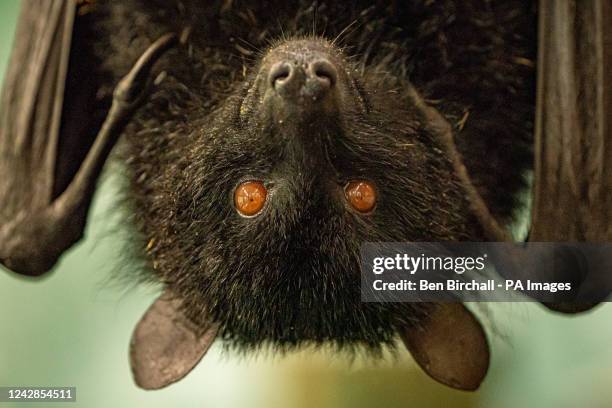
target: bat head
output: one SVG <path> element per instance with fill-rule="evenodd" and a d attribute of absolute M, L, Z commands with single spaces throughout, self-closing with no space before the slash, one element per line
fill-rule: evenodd
<path fill-rule="evenodd" d="M 394 342 L 395 336 L 421 332 L 437 309 L 435 305 L 420 303 L 368 303 L 360 301 L 360 244 L 369 241 L 459 240 L 478 236 L 479 231 L 448 159 L 443 153 L 419 96 L 405 79 L 355 67 L 340 49 L 322 38 L 287 39 L 270 48 L 246 75 L 243 83 L 215 110 L 202 119 L 178 148 L 183 153 L 161 170 L 160 190 L 149 194 L 155 205 L 138 210 L 148 213 L 147 227 L 153 238 L 149 250 L 156 271 L 180 305 L 170 308 L 189 326 L 200 327 L 203 333 L 212 327 L 231 345 L 245 351 L 269 345 L 284 351 L 302 345 L 330 343 L 342 349 L 362 346 L 373 353 Z M 135 344 L 155 344 L 154 350 L 180 350 L 177 341 L 187 350 L 207 350 L 207 345 L 176 339 L 182 328 L 166 338 L 173 345 L 160 344 L 159 324 L 154 324 L 156 313 L 166 322 L 170 303 L 160 300 L 161 304 L 152 308 L 135 333 Z M 168 378 L 143 380 L 139 373 L 153 373 L 144 362 L 175 361 L 175 357 L 153 358 L 146 347 L 134 347 L 133 360 L 137 381 L 147 387 L 167 384 Z M 476 333 L 479 349 L 486 349 L 483 331 L 473 318 L 459 318 L 459 332 Z M 480 358 L 475 377 L 465 388 L 476 388 L 487 368 Z M 422 342 L 406 343 L 416 349 L 426 349 Z M 423 361 L 429 361 L 431 355 L 417 351 Z M 444 331 L 437 339 L 453 339 Z M 442 378 L 442 382 L 453 383 L 454 379 Z"/>
<path fill-rule="evenodd" d="M 282 347 L 331 341 L 339 345 L 365 344 L 373 348 L 392 341 L 397 326 L 411 325 L 424 311 L 424 305 L 380 305 L 361 303 L 359 253 L 362 242 L 461 239 L 471 235 L 469 211 L 448 161 L 436 146 L 435 136 L 418 107 L 420 100 L 409 84 L 401 79 L 358 71 L 338 48 L 321 38 L 286 40 L 267 50 L 243 85 L 187 139 L 182 162 L 167 168 L 169 208 L 175 208 L 171 216 L 159 214 L 157 236 L 164 237 L 154 254 L 164 281 L 183 299 L 187 313 L 193 321 L 212 319 L 220 324 L 220 333 L 237 346 L 254 347 L 267 343 Z"/>

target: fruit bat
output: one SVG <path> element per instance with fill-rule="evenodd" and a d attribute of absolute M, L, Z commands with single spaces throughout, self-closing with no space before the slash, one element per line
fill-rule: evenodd
<path fill-rule="evenodd" d="M 98 177 L 111 152 L 125 172 L 128 221 L 146 268 L 134 278 L 161 283 L 164 292 L 136 326 L 129 351 L 135 382 L 146 389 L 161 388 L 184 377 L 201 359 L 216 338 L 241 351 L 271 346 L 280 352 L 307 345 L 331 344 L 340 349 L 364 349 L 375 354 L 400 337 L 419 365 L 434 379 L 458 389 L 475 390 L 485 376 L 490 359 L 486 334 L 475 316 L 461 303 L 362 303 L 359 291 L 359 247 L 366 241 L 510 240 L 505 228 L 513 219 L 535 154 L 535 206 L 531 231 L 539 240 L 594 239 L 602 235 L 565 235 L 567 228 L 580 232 L 594 220 L 586 219 L 550 223 L 550 194 L 581 208 L 579 201 L 561 188 L 570 176 L 584 187 L 593 186 L 589 170 L 595 169 L 602 188 L 611 182 L 603 173 L 607 149 L 583 172 L 571 158 L 583 153 L 579 141 L 595 136 L 602 147 L 609 132 L 609 95 L 601 92 L 610 75 L 603 68 L 611 53 L 602 46 L 611 36 L 603 21 L 610 11 L 605 2 L 591 1 L 558 7 L 551 2 L 425 1 L 404 2 L 216 1 L 44 1 L 24 0 L 2 96 L 0 124 L 0 263 L 24 275 L 40 275 L 51 269 L 61 254 L 81 238 Z M 584 208 L 609 209 L 598 189 Z M 591 91 L 587 110 L 578 98 L 584 88 Z M 560 149 L 556 136 L 560 132 L 573 149 Z M 575 68 L 578 58 L 588 60 L 590 70 Z M 549 307 L 573 312 L 572 306 L 560 304 Z M 568 58 L 563 52 L 569 47 L 580 51 Z M 554 91 L 566 104 L 556 107 Z M 579 42 L 585 37 L 591 39 L 586 50 Z M 563 116 L 570 108 L 583 114 Z"/>

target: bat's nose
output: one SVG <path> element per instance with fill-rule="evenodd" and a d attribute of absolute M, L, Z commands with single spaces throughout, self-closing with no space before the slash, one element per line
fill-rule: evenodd
<path fill-rule="evenodd" d="M 330 60 L 324 56 L 314 54 L 308 57 L 299 58 L 289 58 L 276 62 L 270 69 L 268 77 L 270 86 L 282 97 L 287 100 L 297 100 L 301 98 L 309 98 L 314 101 L 321 100 L 333 89 L 337 81 L 338 74 L 338 70 Z"/>
<path fill-rule="evenodd" d="M 350 104 L 352 99 L 350 75 L 344 57 L 333 45 L 323 39 L 300 39 L 285 41 L 270 49 L 262 60 L 250 91 L 243 102 L 242 112 L 250 112 L 249 108 L 270 113 L 273 122 L 298 125 L 304 121 L 308 122 L 310 126 L 317 122 L 312 120 L 314 115 L 318 118 L 335 116 L 341 113 L 345 106 L 345 101 Z"/>

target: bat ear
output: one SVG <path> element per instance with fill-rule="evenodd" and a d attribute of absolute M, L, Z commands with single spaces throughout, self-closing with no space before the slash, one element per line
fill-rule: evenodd
<path fill-rule="evenodd" d="M 436 305 L 435 309 L 422 326 L 403 330 L 400 334 L 403 341 L 421 368 L 434 379 L 446 385 L 463 390 L 476 390 L 486 375 L 489 364 L 489 347 L 485 333 L 480 323 L 471 312 L 460 303 L 444 303 Z"/>
<path fill-rule="evenodd" d="M 130 361 L 135 382 L 140 387 L 146 389 L 157 389 L 162 388 L 181 379 L 191 371 L 206 353 L 217 335 L 217 325 L 213 324 L 203 328 L 196 327 L 193 323 L 186 318 L 180 308 L 181 302 L 167 290 L 152 304 L 136 327 L 131 340 L 130 349 Z"/>

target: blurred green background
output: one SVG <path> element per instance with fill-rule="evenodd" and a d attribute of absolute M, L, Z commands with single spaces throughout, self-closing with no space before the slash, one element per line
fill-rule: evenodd
<path fill-rule="evenodd" d="M 114 206 L 118 188 L 112 174 L 106 174 L 96 197 L 85 239 L 65 256 L 49 276 L 39 280 L 25 279 L 0 270 L 0 386 L 77 386 L 77 402 L 64 404 L 68 407 L 288 407 L 450 407 L 612 407 L 612 308 L 609 304 L 581 317 L 569 317 L 552 314 L 536 304 L 489 304 L 485 318 L 492 347 L 492 365 L 489 375 L 478 392 L 468 393 L 452 390 L 437 384 L 418 369 L 407 352 L 381 362 L 359 360 L 352 362 L 328 352 L 305 351 L 284 357 L 262 356 L 243 359 L 223 353 L 218 343 L 186 379 L 161 391 L 142 391 L 131 380 L 127 351 L 131 332 L 136 322 L 156 296 L 155 289 L 125 287 L 110 278 L 122 261 L 125 234 L 118 233 L 121 228 Z M 0 0 L 0 75 L 4 72 L 10 51 L 19 5 L 18 0 Z M 0 403 L 2 407 L 41 407 L 42 403 L 24 404 Z M 64 406 L 54 402 L 53 407 Z"/>

